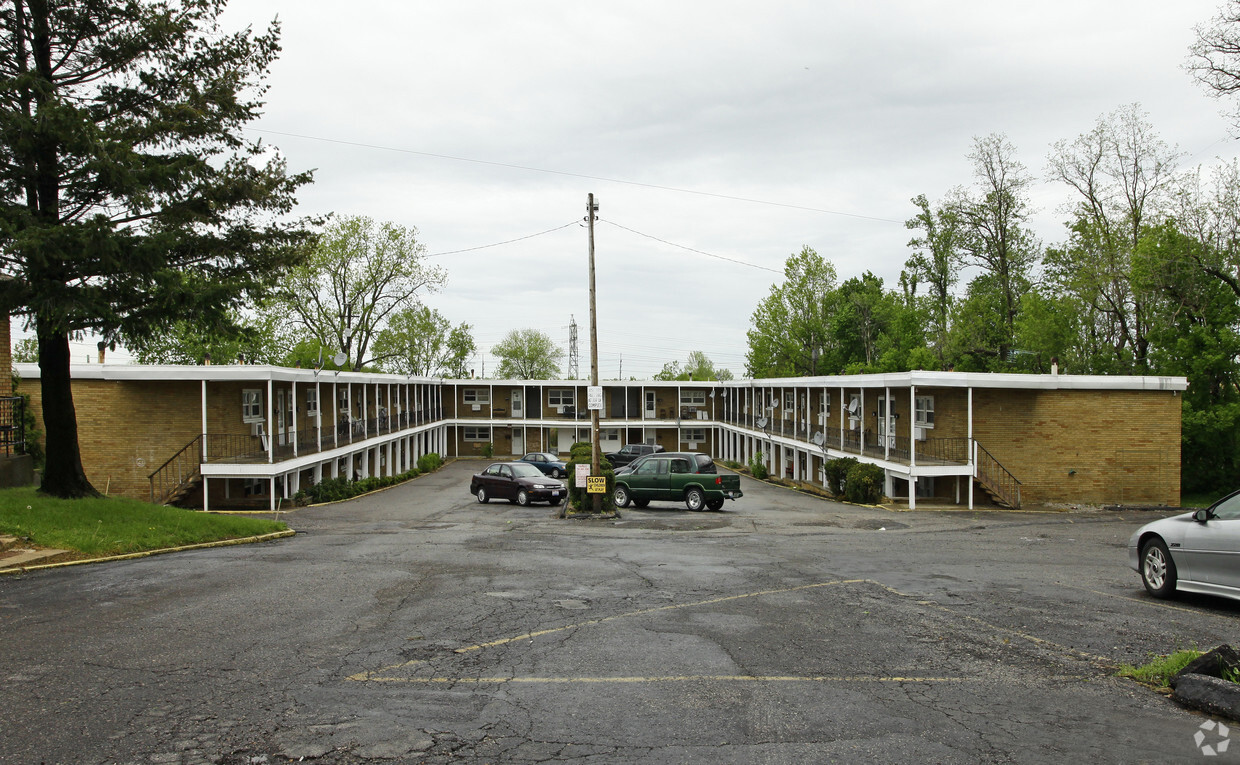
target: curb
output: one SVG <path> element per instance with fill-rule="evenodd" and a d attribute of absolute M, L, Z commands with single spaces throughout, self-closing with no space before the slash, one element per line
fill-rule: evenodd
<path fill-rule="evenodd" d="M 89 564 L 140 559 L 157 555 L 194 550 L 224 547 L 237 545 L 271 541 L 296 535 L 296 530 L 289 530 L 251 537 L 245 537 L 171 548 L 164 548 L 127 554 L 21 567 L 14 567 L 0 570 L 0 576 Z"/>
<path fill-rule="evenodd" d="M 1240 684 L 1207 675 L 1188 673 L 1180 676 L 1170 698 L 1184 705 L 1207 713 L 1240 721 Z"/>

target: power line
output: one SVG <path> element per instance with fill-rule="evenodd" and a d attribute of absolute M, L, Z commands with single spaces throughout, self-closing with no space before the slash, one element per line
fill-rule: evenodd
<path fill-rule="evenodd" d="M 905 221 L 835 210 L 718 193 L 579 173 L 541 168 L 409 149 L 265 129 L 246 127 L 248 131 L 364 148 L 462 162 L 605 182 L 686 194 L 820 213 L 895 224 L 904 226 Z"/>
<path fill-rule="evenodd" d="M 451 251 L 442 252 L 426 255 L 423 257 L 431 258 L 480 250 L 504 245 L 533 238 L 554 232 L 570 226 L 578 224 L 579 220 L 574 220 L 563 225 L 540 232 L 496 243 Z"/>
<path fill-rule="evenodd" d="M 661 243 L 713 258 L 741 265 L 763 270 L 782 275 L 782 271 L 728 257 L 718 255 L 668 241 L 652 235 L 643 233 L 606 219 L 600 219 L 600 221 L 640 236 L 648 238 Z"/>

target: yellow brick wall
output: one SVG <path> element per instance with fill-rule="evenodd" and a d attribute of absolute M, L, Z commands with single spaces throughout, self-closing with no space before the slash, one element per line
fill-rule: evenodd
<path fill-rule="evenodd" d="M 149 500 L 150 492 L 149 475 L 200 433 L 200 384 L 196 382 L 140 381 L 115 382 L 95 380 L 73 380 L 74 405 L 77 416 L 80 453 L 87 478 L 99 492 Z M 39 380 L 23 381 L 20 391 L 31 394 L 31 402 L 39 429 L 44 430 Z"/>
<path fill-rule="evenodd" d="M 0 312 L 0 351 L 0 397 L 7 397 L 12 395 L 12 365 L 10 323 L 10 319 L 7 312 Z"/>
<path fill-rule="evenodd" d="M 1181 398 L 1170 391 L 1040 391 L 974 390 L 974 438 L 1021 481 L 1022 501 L 1029 503 L 1051 500 L 1096 504 L 1161 504 L 1178 506 L 1180 499 Z"/>

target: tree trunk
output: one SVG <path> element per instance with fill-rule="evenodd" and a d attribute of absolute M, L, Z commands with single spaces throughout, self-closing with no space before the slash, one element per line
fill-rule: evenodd
<path fill-rule="evenodd" d="M 41 323 L 36 326 L 39 346 L 39 363 L 41 371 L 42 408 L 46 438 L 45 452 L 46 460 L 40 491 L 52 496 L 69 499 L 101 496 L 85 476 L 80 456 L 75 409 L 72 396 L 68 337 L 63 333 L 49 331 Z"/>

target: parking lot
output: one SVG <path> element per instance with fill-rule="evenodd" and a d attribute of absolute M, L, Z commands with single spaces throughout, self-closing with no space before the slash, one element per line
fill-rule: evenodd
<path fill-rule="evenodd" d="M 6 703 L 0 706 L 0 762 L 455 762 L 719 763 L 736 762 L 1166 762 L 1198 759 L 1194 735 L 1207 719 L 1113 674 L 1116 663 L 1142 663 L 1150 653 L 1236 641 L 1240 603 L 1204 597 L 1155 602 L 1126 564 L 1125 540 L 1151 513 L 934 511 L 909 513 L 840 505 L 744 478 L 745 497 L 712 514 L 659 503 L 609 522 L 562 520 L 546 505 L 477 504 L 468 493 L 469 475 L 485 463 L 462 461 L 406 485 L 346 503 L 299 510 L 285 517 L 300 533 L 290 540 L 0 578 L 0 634 Z"/>

